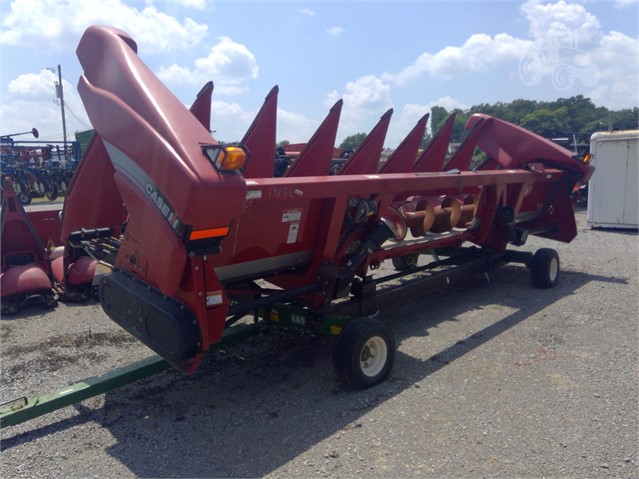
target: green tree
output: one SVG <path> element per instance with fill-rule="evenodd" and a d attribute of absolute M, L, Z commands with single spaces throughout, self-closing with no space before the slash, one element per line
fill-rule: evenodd
<path fill-rule="evenodd" d="M 462 139 L 466 134 L 465 125 L 470 115 L 468 111 L 465 112 L 459 109 L 455 109 L 451 112 L 448 112 L 444 107 L 438 106 L 434 106 L 431 110 L 431 128 L 433 136 L 443 127 L 446 121 L 452 113 L 456 113 L 453 128 L 451 134 L 451 142 L 457 142 L 462 141 Z"/>
<path fill-rule="evenodd" d="M 431 131 L 433 135 L 442 127 L 446 119 L 449 115 L 448 111 L 444 107 L 438 106 L 433 106 L 431 109 Z"/>
<path fill-rule="evenodd" d="M 559 132 L 565 131 L 565 121 L 567 113 L 566 107 L 562 107 L 555 110 L 551 110 L 547 108 L 541 108 L 527 114 L 521 119 L 520 126 L 538 134 L 542 136 L 549 137 L 555 136 Z"/>
<path fill-rule="evenodd" d="M 366 137 L 368 135 L 362 132 L 346 137 L 338 147 L 345 150 L 350 149 L 355 150 Z"/>
<path fill-rule="evenodd" d="M 625 109 L 610 113 L 610 122 L 613 130 L 624 130 L 639 129 L 639 108 L 635 107 L 632 109 Z"/>
<path fill-rule="evenodd" d="M 432 139 L 432 135 L 426 130 L 420 144 L 419 148 L 422 149 L 426 148 Z"/>
<path fill-rule="evenodd" d="M 465 111 L 455 109 L 456 117 L 451 136 L 451 141 L 456 142 L 462 141 L 468 133 L 464 126 L 471 114 L 478 113 L 484 113 L 521 126 L 548 138 L 560 136 L 567 136 L 573 138 L 586 138 L 596 131 L 631 129 L 639 129 L 639 107 L 614 111 L 595 105 L 592 100 L 581 95 L 568 98 L 560 98 L 554 101 L 540 101 L 517 99 L 509 103 L 481 104 L 475 105 Z M 431 110 L 431 129 L 433 135 L 441 128 L 450 114 L 444 107 L 434 106 Z"/>
<path fill-rule="evenodd" d="M 290 141 L 288 140 L 283 140 L 279 142 L 278 141 L 278 146 L 282 146 L 282 147 L 290 145 Z"/>
<path fill-rule="evenodd" d="M 452 111 L 456 114 L 450 138 L 452 142 L 461 142 L 466 136 L 469 132 L 464 128 L 471 114 L 467 111 L 465 112 L 459 109 L 456 109 Z"/>

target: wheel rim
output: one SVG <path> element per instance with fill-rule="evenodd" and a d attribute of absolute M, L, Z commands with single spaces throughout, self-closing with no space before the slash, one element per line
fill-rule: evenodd
<path fill-rule="evenodd" d="M 555 281 L 557 277 L 559 268 L 557 259 L 556 258 L 552 258 L 549 265 L 549 278 L 551 282 Z"/>
<path fill-rule="evenodd" d="M 382 371 L 386 363 L 388 355 L 388 351 L 386 343 L 380 336 L 374 336 L 367 341 L 362 349 L 360 356 L 360 366 L 363 373 L 369 377 L 374 377 Z"/>

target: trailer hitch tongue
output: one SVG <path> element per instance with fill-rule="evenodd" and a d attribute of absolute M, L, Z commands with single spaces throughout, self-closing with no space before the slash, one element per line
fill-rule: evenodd
<path fill-rule="evenodd" d="M 7 411 L 16 411 L 24 408 L 28 403 L 27 397 L 22 397 L 0 404 L 0 413 Z"/>

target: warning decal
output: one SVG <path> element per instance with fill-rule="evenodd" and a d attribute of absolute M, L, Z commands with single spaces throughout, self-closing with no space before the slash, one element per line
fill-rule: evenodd
<path fill-rule="evenodd" d="M 289 222 L 300 221 L 302 213 L 302 209 L 291 209 L 289 210 L 284 210 L 283 213 L 282 218 L 282 222 Z"/>

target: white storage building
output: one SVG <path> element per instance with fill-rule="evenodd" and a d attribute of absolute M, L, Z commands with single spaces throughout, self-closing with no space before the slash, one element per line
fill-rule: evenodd
<path fill-rule="evenodd" d="M 588 196 L 587 219 L 592 228 L 620 228 L 637 229 L 639 225 L 639 199 L 638 195 L 639 163 L 639 130 L 627 130 L 625 131 L 599 132 L 592 134 L 590 142 L 590 152 L 594 155 L 593 164 L 597 167 L 588 185 Z"/>

